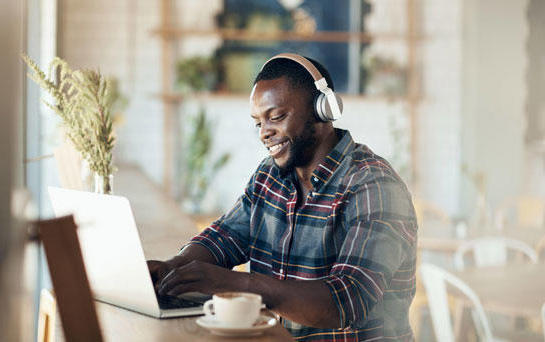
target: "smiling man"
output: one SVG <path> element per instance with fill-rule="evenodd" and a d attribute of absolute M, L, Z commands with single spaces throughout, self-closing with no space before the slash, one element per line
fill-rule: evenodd
<path fill-rule="evenodd" d="M 408 321 L 408 309 L 415 291 L 416 234 L 417 226 L 410 195 L 405 185 L 387 161 L 373 153 L 368 147 L 355 143 L 348 131 L 337 129 L 320 114 L 320 94 L 328 91 L 300 60 L 306 61 L 299 56 L 294 60 L 280 56 L 267 62 L 256 77 L 250 99 L 251 116 L 259 130 L 259 137 L 271 155 L 262 161 L 233 208 L 183 247 L 178 255 L 167 261 L 148 261 L 149 268 L 159 293 L 175 295 L 190 291 L 198 291 L 210 294 L 225 291 L 245 291 L 261 294 L 268 307 L 282 317 L 283 324 L 297 340 L 317 341 L 412 340 L 413 336 Z M 333 85 L 327 70 L 317 62 L 308 59 L 313 65 L 332 89 Z M 234 272 L 231 267 L 250 261 L 250 273 Z M 333 108 L 329 95 L 327 110 Z"/>

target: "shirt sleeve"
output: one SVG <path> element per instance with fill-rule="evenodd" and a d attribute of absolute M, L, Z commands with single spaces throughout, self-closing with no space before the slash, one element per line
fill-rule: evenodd
<path fill-rule="evenodd" d="M 410 196 L 404 184 L 394 176 L 382 174 L 374 175 L 364 174 L 356 174 L 354 178 L 360 177 L 361 183 L 355 187 L 349 188 L 342 220 L 346 234 L 336 261 L 326 281 L 338 310 L 341 328 L 356 328 L 361 327 L 376 304 L 382 301 L 384 293 L 389 289 L 393 276 L 406 259 L 414 260 L 416 241 L 416 221 Z"/>
<path fill-rule="evenodd" d="M 182 249 L 189 245 L 196 244 L 203 246 L 208 249 L 215 258 L 218 265 L 227 268 L 231 268 L 237 265 L 245 263 L 249 260 L 248 252 L 249 246 L 250 224 L 252 201 L 251 197 L 253 185 L 254 175 L 248 184 L 243 195 L 239 197 L 232 209 L 214 222 L 202 232 L 190 240 Z"/>

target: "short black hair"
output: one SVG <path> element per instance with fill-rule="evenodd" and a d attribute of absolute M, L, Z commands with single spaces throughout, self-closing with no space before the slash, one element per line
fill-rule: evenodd
<path fill-rule="evenodd" d="M 299 63 L 286 58 L 277 58 L 267 63 L 257 75 L 254 81 L 253 85 L 262 80 L 271 80 L 286 76 L 293 88 L 305 90 L 312 95 L 311 99 L 318 95 L 319 91 L 316 87 L 312 75 Z M 329 73 L 325 67 L 318 62 L 308 57 L 304 57 L 314 65 L 326 80 L 329 88 L 334 89 L 333 82 Z"/>

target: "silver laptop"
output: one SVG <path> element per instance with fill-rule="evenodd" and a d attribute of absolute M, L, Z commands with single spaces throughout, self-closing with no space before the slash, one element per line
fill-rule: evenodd
<path fill-rule="evenodd" d="M 54 212 L 56 216 L 61 216 L 73 214 L 78 227 L 78 234 L 87 273 L 95 299 L 134 311 L 158 318 L 198 315 L 203 314 L 202 303 L 210 297 L 193 293 L 180 297 L 160 298 L 156 296 L 129 201 L 125 197 L 100 194 L 50 187 L 48 189 Z"/>

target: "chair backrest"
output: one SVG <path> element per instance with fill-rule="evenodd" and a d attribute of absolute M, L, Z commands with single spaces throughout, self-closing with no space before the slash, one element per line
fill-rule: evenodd
<path fill-rule="evenodd" d="M 39 308 L 38 327 L 38 335 L 37 342 L 54 342 L 55 340 L 56 307 L 56 301 L 53 295 L 50 291 L 46 289 L 42 289 L 40 296 Z"/>
<path fill-rule="evenodd" d="M 465 268 L 464 257 L 468 252 L 472 252 L 475 266 L 480 267 L 505 265 L 508 261 L 508 251 L 511 250 L 524 255 L 533 263 L 537 263 L 538 256 L 535 250 L 524 242 L 518 240 L 502 237 L 483 237 L 466 241 L 460 245 L 454 255 L 454 265 L 457 270 L 462 270 Z"/>
<path fill-rule="evenodd" d="M 40 239 L 43 244 L 49 268 L 65 338 L 68 341 L 102 341 L 102 336 L 94 302 L 91 292 L 76 231 L 77 227 L 71 215 L 48 220 L 38 221 L 37 225 Z"/>
<path fill-rule="evenodd" d="M 426 290 L 435 336 L 437 341 L 448 342 L 455 342 L 453 325 L 450 316 L 447 291 L 447 285 L 453 286 L 469 299 L 475 311 L 474 317 L 474 321 L 477 325 L 477 331 L 481 332 L 483 336 L 481 336 L 484 341 L 493 341 L 493 337 L 489 323 L 481 303 L 474 291 L 460 279 L 447 271 L 435 265 L 427 263 L 422 263 L 420 267 L 420 271 L 423 283 Z"/>

